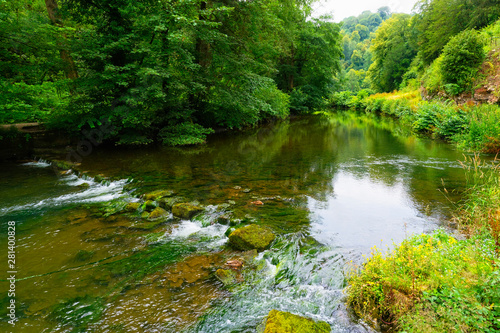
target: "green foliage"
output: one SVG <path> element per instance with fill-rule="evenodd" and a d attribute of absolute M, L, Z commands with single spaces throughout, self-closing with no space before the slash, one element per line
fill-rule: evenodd
<path fill-rule="evenodd" d="M 370 47 L 376 31 L 382 22 L 390 17 L 390 10 L 387 6 L 379 9 L 377 13 L 372 13 L 368 11 L 363 12 L 360 16 L 347 18 L 342 23 L 342 29 L 341 33 L 343 36 L 342 40 L 344 59 L 342 63 L 343 70 L 339 73 L 338 77 L 341 86 L 340 89 L 356 92 L 362 89 L 369 88 L 370 85 L 366 77 L 366 73 L 372 62 L 372 55 Z"/>
<path fill-rule="evenodd" d="M 380 7 L 375 14 L 370 11 L 363 11 L 360 15 L 356 17 L 352 16 L 347 18 L 342 21 L 342 27 L 346 32 L 351 33 L 354 31 L 361 31 L 365 29 L 359 27 L 362 26 L 367 27 L 369 32 L 373 32 L 379 27 L 382 22 L 390 16 L 390 7 Z M 360 33 L 360 36 L 365 34 L 364 33 Z"/>
<path fill-rule="evenodd" d="M 358 91 L 356 95 L 349 91 L 339 92 L 333 94 L 329 101 L 330 105 L 334 107 L 348 109 L 346 108 L 357 110 L 362 110 L 366 108 L 367 97 L 374 93 L 371 89 L 363 89 Z"/>
<path fill-rule="evenodd" d="M 373 55 L 373 62 L 368 71 L 368 75 L 375 90 L 383 92 L 387 92 L 397 89 L 401 83 L 403 75 L 408 69 L 413 59 L 417 53 L 415 37 L 415 30 L 411 16 L 406 14 L 393 14 L 389 19 L 385 21 L 377 31 L 375 38 L 370 49 Z"/>
<path fill-rule="evenodd" d="M 441 71 L 443 58 L 444 57 L 440 56 L 426 69 L 424 74 L 422 78 L 423 86 L 426 92 L 430 96 L 434 96 L 443 88 L 444 82 L 443 76 Z"/>
<path fill-rule="evenodd" d="M 418 132 L 426 132 L 430 134 L 434 134 L 439 137 L 447 139 L 451 139 L 456 135 L 464 132 L 469 122 L 469 119 L 466 113 L 461 109 L 454 106 L 450 103 L 430 102 L 432 103 L 421 103 L 415 115 L 416 120 L 413 124 L 414 130 Z"/>
<path fill-rule="evenodd" d="M 205 143 L 206 139 L 206 135 L 212 133 L 213 130 L 205 128 L 198 124 L 192 123 L 183 123 L 178 125 L 170 126 L 166 127 L 161 130 L 159 135 L 162 140 L 164 144 L 172 146 L 185 145 L 189 145 Z"/>
<path fill-rule="evenodd" d="M 331 106 L 338 108 L 349 108 L 352 95 L 351 91 L 343 91 L 341 92 L 337 92 L 332 95 L 329 102 Z"/>
<path fill-rule="evenodd" d="M 51 26 L 46 13 L 44 2 L 40 0 L 34 1 L 21 0 L 19 1 L 0 1 L 0 123 L 7 123 L 37 121 L 43 121 L 54 111 L 67 105 L 64 99 L 67 95 L 58 47 L 62 42 L 61 35 L 71 33 L 71 29 L 67 29 Z"/>
<path fill-rule="evenodd" d="M 483 47 L 484 43 L 478 32 L 474 30 L 467 30 L 450 39 L 444 48 L 443 53 L 443 58 L 441 64 L 441 72 L 445 83 L 454 85 L 456 86 L 448 86 L 455 94 L 459 93 L 471 86 L 472 82 L 476 75 L 480 66 L 485 58 Z"/>
<path fill-rule="evenodd" d="M 104 0 L 98 3 L 79 0 L 63 0 L 58 3 L 57 20 L 49 20 L 44 1 L 0 2 L 0 62 L 2 77 L 0 84 L 0 122 L 43 121 L 50 127 L 63 129 L 75 133 L 91 129 L 96 120 L 112 124 L 112 129 L 103 136 L 120 144 L 146 144 L 158 140 L 171 144 L 190 144 L 203 142 L 208 132 L 202 129 L 218 126 L 237 128 L 255 124 L 266 118 L 285 118 L 289 113 L 291 99 L 296 110 L 311 110 L 323 105 L 325 97 L 331 93 L 341 57 L 339 26 L 326 18 L 310 20 L 310 1 L 293 1 L 260 0 L 248 2 L 228 1 L 205 2 L 200 0 L 188 2 L 156 1 Z M 66 79 L 68 58 L 75 63 L 78 74 Z M 181 126 L 176 130 L 171 126 Z"/>
<path fill-rule="evenodd" d="M 0 123 L 10 123 L 29 122 L 44 121 L 55 111 L 67 107 L 67 103 L 58 92 L 58 84 L 51 82 L 45 82 L 39 85 L 30 85 L 23 82 L 9 82 L 6 80 L 0 83 L 0 104 L 2 107 L 2 111 L 0 111 Z"/>
<path fill-rule="evenodd" d="M 442 231 L 437 231 L 430 235 L 418 235 L 405 240 L 392 251 L 385 254 L 374 248 L 372 255 L 363 265 L 363 270 L 352 275 L 349 280 L 349 292 L 348 303 L 359 315 L 372 322 L 376 319 L 393 325 L 406 332 L 431 332 L 459 327 L 468 332 L 477 332 L 494 331 L 497 326 L 498 310 L 495 305 L 498 300 L 496 292 L 492 298 L 486 287 L 498 279 L 499 268 L 494 264 L 495 256 L 494 243 L 491 239 L 475 238 L 459 241 Z"/>
<path fill-rule="evenodd" d="M 340 37 L 339 26 L 334 23 L 318 19 L 314 19 L 301 24 L 301 29 L 296 37 L 297 41 L 293 46 L 292 52 L 288 57 L 284 57 L 278 67 L 279 71 L 277 75 L 276 80 L 280 89 L 290 93 L 290 106 L 292 110 L 300 112 L 313 110 L 320 108 L 324 105 L 324 101 L 334 88 L 334 77 L 340 69 L 340 60 L 342 53 L 340 42 Z"/>
<path fill-rule="evenodd" d="M 477 151 L 482 151 L 487 153 L 496 154 L 500 152 L 500 107 L 493 105 L 482 105 L 466 109 L 469 116 L 469 121 L 467 126 L 467 130 L 457 134 L 454 138 L 461 148 Z"/>
<path fill-rule="evenodd" d="M 421 0 L 417 3 L 418 19 L 419 41 L 422 58 L 425 64 L 429 64 L 440 55 L 444 47 L 453 36 L 467 29 L 478 29 L 484 27 L 500 18 L 500 6 L 498 6 L 498 0 L 480 0 L 476 1 L 462 0 Z"/>

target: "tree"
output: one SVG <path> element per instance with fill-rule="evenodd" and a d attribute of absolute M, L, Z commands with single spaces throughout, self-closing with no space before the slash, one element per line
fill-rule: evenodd
<path fill-rule="evenodd" d="M 314 109 L 320 107 L 324 100 L 333 89 L 334 79 L 335 75 L 340 71 L 340 59 L 342 55 L 342 50 L 340 46 L 340 30 L 338 24 L 318 19 L 312 19 L 312 20 L 304 22 L 292 52 L 289 57 L 283 60 L 282 64 L 278 67 L 279 71 L 277 78 L 278 86 L 283 90 L 291 94 L 291 106 L 294 111 L 305 111 Z"/>
<path fill-rule="evenodd" d="M 428 65 L 441 54 L 443 48 L 453 36 L 467 29 L 479 29 L 497 20 L 500 16 L 500 0 L 479 0 L 475 1 L 467 0 L 420 0 L 416 5 L 418 16 L 418 23 L 420 51 L 423 61 Z"/>
<path fill-rule="evenodd" d="M 0 123 L 26 121 L 45 121 L 44 115 L 65 106 L 65 100 L 64 65 L 59 54 L 58 44 L 61 37 L 60 29 L 52 25 L 47 16 L 46 7 L 43 1 L 19 0 L 0 2 Z"/>
<path fill-rule="evenodd" d="M 78 76 L 75 64 L 66 43 L 59 41 L 58 45 L 60 54 L 64 64 L 64 69 L 66 76 L 70 79 L 76 79 Z M 45 2 L 48 14 L 50 20 L 54 26 L 63 27 L 63 23 L 58 6 L 57 1 L 55 0 L 45 0 Z M 66 40 L 66 36 L 63 34 L 63 40 Z"/>
<path fill-rule="evenodd" d="M 391 91 L 398 88 L 402 81 L 402 77 L 409 67 L 413 58 L 416 56 L 417 50 L 414 40 L 414 30 L 411 20 L 411 16 L 407 14 L 393 14 L 389 19 L 384 22 L 376 32 L 376 36 L 372 43 L 371 50 L 373 57 L 373 62 L 369 69 L 368 74 L 374 89 L 380 91 Z"/>

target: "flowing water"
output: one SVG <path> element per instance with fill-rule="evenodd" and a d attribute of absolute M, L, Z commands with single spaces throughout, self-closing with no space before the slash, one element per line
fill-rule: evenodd
<path fill-rule="evenodd" d="M 411 136 L 390 121 L 344 114 L 321 114 L 315 116 L 301 117 L 240 132 L 213 135 L 205 146 L 186 148 L 142 148 L 100 147 L 84 158 L 78 168 L 83 173 L 63 172 L 44 162 L 0 162 L 0 250 L 1 308 L 0 331 L 17 332 L 254 332 L 272 308 L 330 322 L 333 332 L 364 332 L 368 329 L 348 316 L 344 304 L 345 275 L 375 246 L 387 248 L 414 233 L 426 233 L 444 225 L 464 186 L 464 174 L 459 163 L 464 155 L 447 144 Z M 207 209 L 193 220 L 180 220 L 171 215 L 159 222 L 144 221 L 138 214 L 120 212 L 126 203 L 140 200 L 137 195 L 157 189 L 170 189 L 185 201 L 196 201 Z M 278 237 L 271 247 L 257 256 L 232 250 L 227 244 L 226 229 L 219 218 L 227 213 L 245 223 L 256 223 L 272 229 Z M 16 228 L 15 288 L 16 326 L 9 325 L 6 308 L 10 304 L 8 274 L 8 222 Z M 227 260 L 251 255 L 237 284 L 226 287 L 214 277 L 214 272 L 225 265 Z M 66 158 L 63 154 L 46 158 Z"/>

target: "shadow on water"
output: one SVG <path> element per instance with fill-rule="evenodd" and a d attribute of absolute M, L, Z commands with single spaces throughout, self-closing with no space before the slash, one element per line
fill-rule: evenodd
<path fill-rule="evenodd" d="M 283 310 L 330 322 L 333 332 L 365 331 L 362 326 L 349 320 L 343 308 L 344 273 L 350 261 L 359 262 L 373 245 L 387 247 L 412 233 L 428 232 L 440 226 L 449 216 L 452 203 L 458 200 L 464 183 L 464 175 L 459 163 L 463 155 L 447 144 L 415 137 L 389 120 L 356 115 L 323 113 L 313 116 L 301 117 L 240 132 L 215 134 L 205 146 L 181 148 L 102 148 L 85 157 L 78 169 L 92 175 L 102 174 L 112 180 L 104 183 L 71 174 L 57 175 L 44 163 L 0 164 L 0 220 L 16 222 L 17 252 L 17 330 L 24 332 L 253 332 L 271 309 Z M 225 286 L 214 277 L 214 272 L 242 254 L 227 247 L 226 226 L 220 224 L 220 216 L 230 213 L 244 223 L 256 223 L 270 227 L 279 237 L 271 248 L 252 259 L 237 285 Z M 170 189 L 186 201 L 196 200 L 207 208 L 203 214 L 191 220 L 180 220 L 171 216 L 159 221 L 144 221 L 138 214 L 119 212 L 127 202 L 137 201 L 136 195 L 157 189 Z M 0 327 L 11 329 L 3 312 Z M 1 251 L 0 262 L 7 263 L 7 252 Z M 8 286 L 4 279 L 0 292 L 5 296 Z M 1 237 L 0 247 L 7 247 L 7 238 Z M 1 296 L 2 309 L 9 300 Z M 6 235 L 6 225 L 2 224 L 2 233 Z M 63 155 L 47 157 L 65 159 Z"/>

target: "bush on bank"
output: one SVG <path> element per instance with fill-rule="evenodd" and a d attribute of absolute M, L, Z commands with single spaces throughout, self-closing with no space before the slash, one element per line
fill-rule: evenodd
<path fill-rule="evenodd" d="M 459 241 L 442 231 L 437 231 L 430 235 L 418 235 L 405 240 L 392 252 L 384 254 L 378 249 L 373 249 L 372 255 L 365 263 L 361 272 L 350 277 L 348 304 L 360 316 L 376 326 L 392 326 L 404 332 L 434 332 L 451 331 L 474 332 L 492 332 L 500 328 L 500 272 L 495 264 L 495 245 L 491 238 L 477 237 Z"/>

